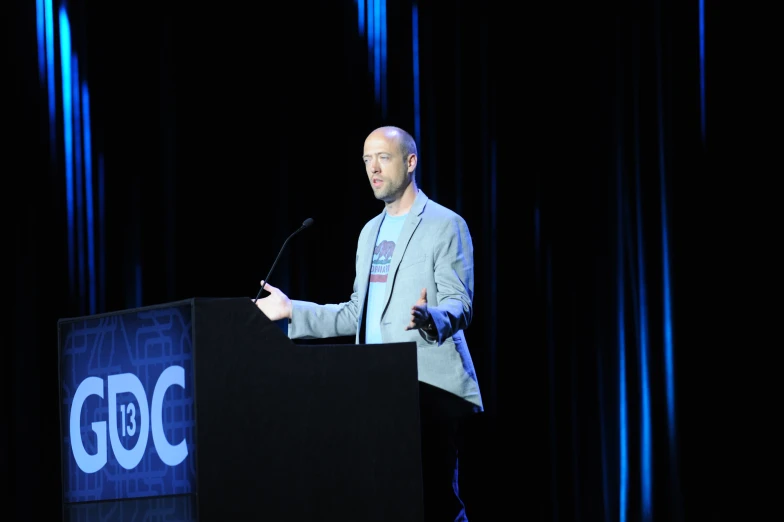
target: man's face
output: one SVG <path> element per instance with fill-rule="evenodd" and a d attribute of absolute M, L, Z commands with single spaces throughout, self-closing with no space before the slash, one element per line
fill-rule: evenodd
<path fill-rule="evenodd" d="M 370 184 L 376 198 L 389 203 L 400 198 L 411 180 L 411 174 L 415 165 L 415 159 L 412 163 L 412 153 L 404 157 L 400 149 L 398 138 L 394 132 L 375 131 L 369 135 L 364 144 L 363 159 Z"/>

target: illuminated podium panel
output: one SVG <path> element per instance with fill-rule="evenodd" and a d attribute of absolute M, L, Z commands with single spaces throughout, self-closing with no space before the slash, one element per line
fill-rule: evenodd
<path fill-rule="evenodd" d="M 371 345 L 307 345 L 294 343 L 247 298 L 195 299 L 58 321 L 59 349 L 63 521 L 214 521 L 236 520 L 369 522 L 387 520 L 423 521 L 416 344 L 412 342 Z"/>

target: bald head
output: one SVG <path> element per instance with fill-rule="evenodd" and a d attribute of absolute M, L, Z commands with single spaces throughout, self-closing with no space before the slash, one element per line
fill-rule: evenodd
<path fill-rule="evenodd" d="M 416 143 L 413 137 L 406 131 L 396 126 L 382 126 L 371 132 L 366 141 L 372 138 L 377 138 L 382 137 L 388 141 L 397 143 L 400 151 L 403 157 L 408 157 L 409 154 L 418 155 L 417 150 Z"/>

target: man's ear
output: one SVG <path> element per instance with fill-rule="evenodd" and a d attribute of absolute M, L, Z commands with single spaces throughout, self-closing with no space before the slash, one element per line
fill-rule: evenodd
<path fill-rule="evenodd" d="M 417 155 L 412 153 L 413 154 L 409 154 L 408 161 L 408 172 L 412 172 L 415 170 L 417 163 Z"/>

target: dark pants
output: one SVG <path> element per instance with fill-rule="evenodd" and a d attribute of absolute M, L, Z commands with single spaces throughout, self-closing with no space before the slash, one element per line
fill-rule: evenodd
<path fill-rule="evenodd" d="M 442 522 L 467 521 L 465 506 L 460 494 L 458 477 L 459 460 L 464 448 L 464 423 L 468 416 L 476 410 L 475 406 L 460 398 L 436 387 L 420 382 L 420 409 L 423 491 L 425 522 Z"/>

